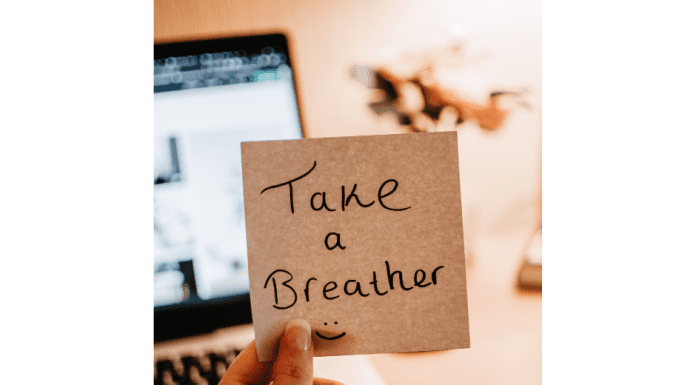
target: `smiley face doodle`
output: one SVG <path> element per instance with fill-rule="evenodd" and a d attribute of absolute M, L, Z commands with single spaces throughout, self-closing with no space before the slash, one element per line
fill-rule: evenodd
<path fill-rule="evenodd" d="M 346 332 L 342 332 L 342 333 L 332 337 L 328 337 L 321 334 L 317 331 L 315 331 L 315 334 L 319 337 L 326 340 L 336 340 L 346 335 Z M 334 324 L 337 325 L 337 323 L 338 322 L 334 321 Z M 324 325 L 328 325 L 329 324 L 325 322 Z"/>

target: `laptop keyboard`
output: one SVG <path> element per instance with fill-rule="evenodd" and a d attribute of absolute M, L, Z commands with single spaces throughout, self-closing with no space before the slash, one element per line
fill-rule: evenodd
<path fill-rule="evenodd" d="M 177 357 L 164 357 L 155 360 L 154 369 L 154 385 L 217 385 L 225 374 L 229 366 L 241 351 L 235 348 L 231 348 L 221 352 L 207 352 L 196 354 L 187 354 Z"/>

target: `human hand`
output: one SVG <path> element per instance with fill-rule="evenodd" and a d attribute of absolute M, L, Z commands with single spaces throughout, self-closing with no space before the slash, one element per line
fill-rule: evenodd
<path fill-rule="evenodd" d="M 289 321 L 284 334 L 281 339 L 277 357 L 275 362 L 269 362 L 259 363 L 255 341 L 250 344 L 235 360 L 231 365 L 219 385 L 266 385 L 272 382 L 275 385 L 344 385 L 339 382 L 331 380 L 313 377 L 313 345 L 311 337 L 311 329 L 309 323 L 300 319 Z"/>

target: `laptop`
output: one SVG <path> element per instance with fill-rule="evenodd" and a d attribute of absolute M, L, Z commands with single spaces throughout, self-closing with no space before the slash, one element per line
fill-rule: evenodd
<path fill-rule="evenodd" d="M 154 48 L 154 384 L 217 384 L 231 362 L 254 338 L 251 314 L 243 198 L 240 142 L 247 141 L 297 139 L 304 137 L 296 87 L 296 78 L 286 35 L 280 33 L 158 44 Z M 315 358 L 315 376 L 329 378 L 347 383 L 384 384 L 371 361 L 364 356 Z"/>

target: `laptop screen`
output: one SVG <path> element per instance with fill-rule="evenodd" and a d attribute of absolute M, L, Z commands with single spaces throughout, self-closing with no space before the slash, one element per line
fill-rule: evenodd
<path fill-rule="evenodd" d="M 285 36 L 277 34 L 155 45 L 154 82 L 154 310 L 199 307 L 247 296 L 249 290 L 242 182 L 240 141 L 295 139 L 303 137 L 292 71 Z"/>

